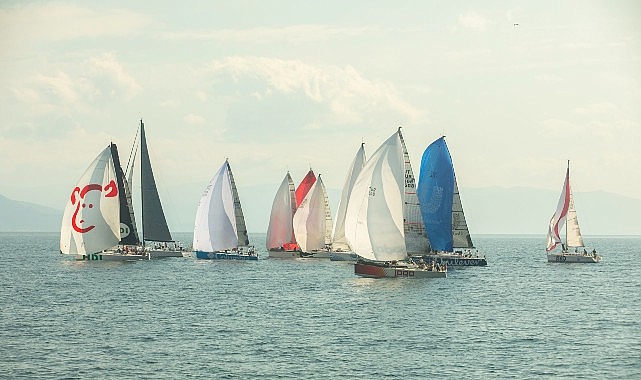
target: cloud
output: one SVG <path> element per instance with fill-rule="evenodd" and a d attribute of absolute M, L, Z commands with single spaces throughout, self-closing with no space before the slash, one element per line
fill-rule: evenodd
<path fill-rule="evenodd" d="M 186 123 L 192 125 L 199 125 L 204 124 L 205 120 L 205 118 L 201 116 L 193 114 L 189 114 L 184 117 L 185 124 Z"/>
<path fill-rule="evenodd" d="M 286 95 L 291 96 L 301 95 L 310 103 L 324 106 L 329 110 L 330 120 L 310 120 L 304 124 L 311 124 L 318 122 L 325 124 L 350 124 L 361 123 L 369 118 L 382 113 L 389 112 L 404 120 L 414 121 L 423 117 L 423 113 L 401 98 L 392 84 L 375 82 L 362 77 L 353 67 L 315 66 L 296 60 L 286 60 L 263 57 L 229 57 L 222 60 L 212 60 L 208 66 L 212 75 L 230 78 L 237 84 L 235 88 L 243 88 L 242 83 L 247 86 L 246 94 L 256 101 L 265 101 L 270 97 Z"/>
<path fill-rule="evenodd" d="M 369 36 L 381 30 L 377 27 L 351 27 L 347 28 L 324 25 L 307 24 L 305 25 L 295 25 L 283 27 L 262 27 L 246 29 L 193 30 L 163 32 L 159 34 L 159 38 L 175 40 L 212 40 L 237 43 L 240 42 L 257 42 L 282 41 L 294 43 L 320 41 L 332 38 L 342 37 Z"/>
<path fill-rule="evenodd" d="M 13 7 L 6 7 L 0 8 L 0 35 L 4 36 L 0 41 L 0 47 L 9 47 L 3 45 L 18 46 L 23 43 L 38 41 L 42 43 L 49 41 L 54 41 L 105 36 L 126 36 L 137 33 L 154 23 L 153 19 L 145 15 L 125 9 L 106 9 L 96 10 L 58 3 L 50 3 L 48 4 L 19 4 Z"/>
<path fill-rule="evenodd" d="M 463 27 L 479 31 L 485 31 L 490 22 L 489 20 L 480 14 L 473 12 L 469 12 L 459 16 L 459 22 Z"/>
<path fill-rule="evenodd" d="M 141 87 L 133 77 L 126 73 L 121 64 L 116 59 L 113 54 L 106 53 L 100 56 L 90 58 L 88 62 L 95 77 L 105 76 L 109 82 L 109 92 L 111 96 L 120 95 L 125 95 L 125 100 L 129 100 L 139 93 L 141 89 Z"/>

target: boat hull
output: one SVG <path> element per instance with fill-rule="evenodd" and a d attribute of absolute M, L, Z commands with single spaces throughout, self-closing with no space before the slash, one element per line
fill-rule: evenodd
<path fill-rule="evenodd" d="M 102 252 L 104 253 L 86 254 L 77 254 L 73 255 L 76 261 L 136 261 L 146 259 L 145 255 L 135 254 L 114 253 Z"/>
<path fill-rule="evenodd" d="M 417 268 L 397 266 L 384 266 L 366 263 L 362 263 L 356 262 L 354 271 L 356 275 L 363 277 L 374 278 L 395 278 L 399 277 L 412 278 L 447 278 L 447 271 L 440 271 Z"/>
<path fill-rule="evenodd" d="M 562 253 L 558 254 L 547 254 L 548 262 L 569 263 L 597 263 L 601 261 L 601 256 L 594 254 L 572 253 Z"/>
<path fill-rule="evenodd" d="M 330 261 L 349 261 L 353 262 L 357 261 L 358 256 L 355 253 L 351 252 L 331 252 L 330 255 Z"/>
<path fill-rule="evenodd" d="M 299 251 L 269 251 L 269 257 L 272 258 L 300 258 L 301 256 L 301 252 Z"/>
<path fill-rule="evenodd" d="M 420 256 L 425 262 L 429 262 L 433 261 L 440 264 L 444 264 L 448 266 L 487 266 L 487 262 L 486 258 L 482 257 L 475 256 L 471 257 L 466 257 L 465 255 L 442 253 L 444 254 L 438 253 L 434 254 L 428 254 Z M 417 256 L 411 256 L 415 258 Z"/>
<path fill-rule="evenodd" d="M 220 260 L 258 260 L 258 256 L 254 254 L 252 255 L 247 254 L 243 253 L 233 252 L 212 252 L 194 251 L 195 255 L 197 259 Z"/>
<path fill-rule="evenodd" d="M 183 253 L 182 251 L 174 250 L 151 250 L 147 252 L 149 259 L 156 259 L 174 257 L 183 257 Z"/>

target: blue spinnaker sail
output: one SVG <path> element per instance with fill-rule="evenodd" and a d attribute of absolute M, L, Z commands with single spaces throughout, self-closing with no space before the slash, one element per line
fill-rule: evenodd
<path fill-rule="evenodd" d="M 451 157 L 444 138 L 441 137 L 428 146 L 422 157 L 420 172 L 417 191 L 422 216 L 432 249 L 438 251 L 453 252 L 452 223 L 452 210 L 454 186 L 454 172 Z"/>

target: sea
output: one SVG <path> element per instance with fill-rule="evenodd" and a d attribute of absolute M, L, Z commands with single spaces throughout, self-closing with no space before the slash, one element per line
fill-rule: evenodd
<path fill-rule="evenodd" d="M 265 234 L 249 234 L 262 259 L 255 261 L 212 261 L 178 258 L 121 263 L 73 261 L 59 253 L 58 233 L 0 233 L 0 378 L 15 379 L 509 379 L 641 379 L 641 237 L 584 237 L 604 258 L 600 264 L 546 263 L 544 236 L 474 235 L 475 244 L 488 261 L 488 267 L 450 268 L 446 279 L 368 279 L 355 276 L 353 264 L 315 259 L 269 259 L 264 247 Z M 175 238 L 189 244 L 191 234 L 176 234 Z"/>

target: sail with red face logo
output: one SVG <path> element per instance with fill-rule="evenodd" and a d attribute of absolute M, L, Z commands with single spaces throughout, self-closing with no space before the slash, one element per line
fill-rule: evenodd
<path fill-rule="evenodd" d="M 118 185 L 118 181 L 110 145 L 96 157 L 70 192 L 62 220 L 60 242 L 60 252 L 66 254 L 92 254 L 117 245 L 120 240 L 120 202 L 121 192 Z"/>

